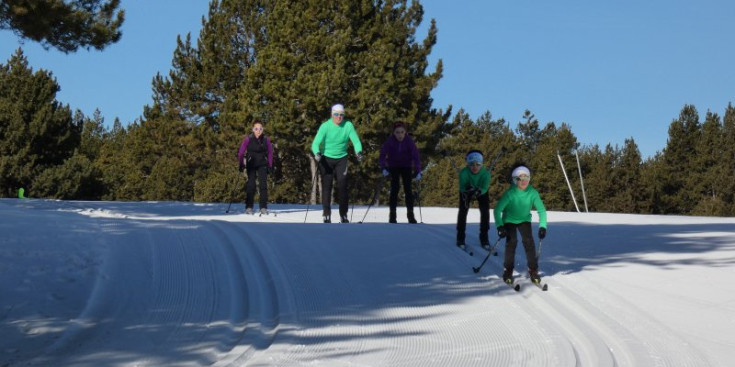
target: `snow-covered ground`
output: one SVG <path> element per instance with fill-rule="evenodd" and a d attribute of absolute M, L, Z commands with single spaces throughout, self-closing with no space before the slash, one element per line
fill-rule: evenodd
<path fill-rule="evenodd" d="M 478 245 L 478 210 L 469 212 L 468 241 L 476 255 L 471 257 L 454 247 L 456 208 L 422 208 L 423 225 L 387 224 L 387 208 L 371 207 L 364 224 L 320 224 L 320 208 L 312 206 L 305 221 L 305 205 L 271 205 L 277 216 L 246 216 L 239 204 L 235 213 L 225 214 L 226 205 L 165 202 L 94 202 L 0 199 L 0 366 L 148 366 L 180 365 L 448 366 L 733 366 L 735 351 L 735 219 L 550 212 L 540 263 L 549 291 L 544 293 L 521 276 L 518 294 L 499 280 L 503 248 L 476 275 L 471 268 L 480 264 L 486 254 Z M 355 207 L 353 222 L 360 222 L 367 207 Z M 525 259 L 519 245 L 516 269 L 525 269 Z M 399 220 L 405 221 L 405 211 L 399 210 Z"/>

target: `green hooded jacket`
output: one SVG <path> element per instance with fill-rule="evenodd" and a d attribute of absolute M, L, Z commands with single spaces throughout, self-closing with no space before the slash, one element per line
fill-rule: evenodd
<path fill-rule="evenodd" d="M 356 154 L 362 153 L 362 145 L 354 127 L 351 121 L 345 120 L 339 125 L 335 125 L 331 117 L 330 119 L 322 123 L 319 128 L 316 136 L 312 144 L 312 151 L 314 155 L 320 153 L 327 157 L 336 159 L 341 158 L 347 155 L 348 141 L 352 141 Z"/>
<path fill-rule="evenodd" d="M 459 188 L 460 192 L 464 192 L 469 190 L 472 188 L 479 188 L 481 191 L 481 195 L 482 195 L 488 192 L 490 182 L 491 178 L 490 172 L 484 167 L 479 170 L 477 174 L 472 173 L 469 167 L 465 166 L 459 173 Z"/>
<path fill-rule="evenodd" d="M 539 228 L 546 228 L 547 222 L 546 210 L 544 205 L 537 190 L 529 184 L 525 191 L 520 189 L 515 185 L 512 185 L 500 198 L 494 210 L 494 214 L 495 224 L 498 228 L 506 223 L 510 223 L 517 224 L 531 221 L 531 208 L 535 207 L 539 216 Z"/>

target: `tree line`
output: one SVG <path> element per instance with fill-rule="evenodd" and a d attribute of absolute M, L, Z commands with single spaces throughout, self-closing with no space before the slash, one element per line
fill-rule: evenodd
<path fill-rule="evenodd" d="M 550 210 L 576 210 L 559 161 L 561 157 L 577 201 L 582 205 L 580 169 L 590 212 L 714 215 L 729 216 L 735 212 L 732 184 L 721 175 L 735 170 L 735 116 L 731 103 L 721 116 L 708 110 L 702 122 L 696 107 L 686 104 L 671 123 L 666 148 L 643 161 L 634 139 L 627 139 L 622 147 L 580 144 L 567 124 L 541 123 L 529 110 L 513 125 L 504 119 L 494 119 L 489 111 L 474 120 L 463 111 L 433 109 L 430 93 L 442 76 L 442 61 L 429 71 L 428 56 L 437 40 L 437 25 L 432 21 L 423 40 L 416 41 L 416 33 L 424 12 L 418 1 L 394 0 L 377 2 L 370 0 L 295 2 L 288 1 L 214 0 L 195 44 L 189 34 L 177 40 L 170 73 L 153 77 L 153 104 L 144 107 L 141 118 L 126 126 L 116 119 L 109 129 L 99 111 L 88 117 L 55 100 L 60 87 L 48 70 L 33 71 L 20 49 L 0 69 L 0 196 L 13 197 L 21 186 L 32 197 L 101 200 L 167 200 L 213 202 L 243 201 L 245 177 L 237 170 L 236 151 L 254 119 L 262 120 L 275 148 L 275 171 L 269 183 L 272 202 L 303 203 L 315 200 L 312 180 L 315 166 L 308 149 L 320 123 L 328 118 L 329 105 L 343 103 L 362 140 L 366 156 L 362 163 L 351 161 L 351 198 L 361 204 L 372 199 L 380 174 L 377 163 L 379 150 L 396 120 L 405 121 L 420 150 L 425 169 L 420 188 L 422 206 L 456 206 L 458 183 L 454 166 L 463 166 L 465 153 L 471 149 L 482 149 L 488 162 L 503 149 L 494 168 L 490 197 L 496 200 L 510 182 L 509 169 L 514 163 L 525 162 L 532 170 L 532 180 Z M 386 200 L 388 191 L 384 189 L 380 200 Z"/>

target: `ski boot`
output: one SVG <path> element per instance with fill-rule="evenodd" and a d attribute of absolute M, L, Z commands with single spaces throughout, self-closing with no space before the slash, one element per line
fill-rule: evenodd
<path fill-rule="evenodd" d="M 537 269 L 529 269 L 529 276 L 532 282 L 537 284 L 540 283 L 541 279 Z"/>
<path fill-rule="evenodd" d="M 323 222 L 326 223 L 331 223 L 331 215 L 329 214 L 324 214 L 323 217 Z"/>
<path fill-rule="evenodd" d="M 389 213 L 389 223 L 393 223 L 393 224 L 397 223 L 396 215 L 396 211 L 395 210 L 391 210 Z"/>
<path fill-rule="evenodd" d="M 340 221 L 342 223 L 349 223 L 349 221 L 347 215 L 341 215 L 340 218 L 341 218 Z"/>
<path fill-rule="evenodd" d="M 507 283 L 508 284 L 512 284 L 514 280 L 513 277 L 513 269 L 511 268 L 505 268 L 502 277 L 503 277 L 503 281 Z"/>
<path fill-rule="evenodd" d="M 261 216 L 266 215 L 270 214 L 269 213 L 267 209 L 268 208 L 260 208 L 260 212 L 259 212 Z"/>
<path fill-rule="evenodd" d="M 254 213 L 253 208 L 246 208 L 245 213 L 245 214 L 249 215 L 253 215 Z"/>
<path fill-rule="evenodd" d="M 407 214 L 407 216 L 408 222 L 412 224 L 416 224 L 417 223 L 417 219 L 416 221 L 413 211 L 409 211 Z"/>

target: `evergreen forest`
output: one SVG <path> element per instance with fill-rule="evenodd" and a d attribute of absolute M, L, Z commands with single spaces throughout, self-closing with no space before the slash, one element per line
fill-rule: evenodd
<path fill-rule="evenodd" d="M 419 1 L 395 0 L 298 1 L 212 0 L 199 37 L 178 37 L 169 74 L 152 76 L 152 101 L 142 108 L 142 117 L 125 125 L 117 119 L 110 124 L 98 111 L 88 117 L 55 99 L 60 88 L 51 71 L 31 69 L 21 48 L 0 65 L 0 197 L 16 197 L 21 187 L 29 197 L 85 200 L 243 202 L 246 177 L 238 170 L 237 151 L 254 120 L 262 120 L 275 149 L 275 169 L 269 177 L 269 196 L 272 203 L 314 203 L 320 200 L 314 177 L 316 164 L 309 150 L 320 123 L 328 119 L 331 104 L 343 104 L 363 143 L 365 159 L 358 163 L 350 147 L 350 200 L 358 204 L 369 204 L 379 181 L 378 154 L 395 121 L 405 121 L 420 150 L 424 172 L 419 186 L 421 206 L 457 206 L 458 179 L 455 167 L 463 167 L 465 154 L 472 149 L 484 151 L 486 164 L 499 157 L 492 171 L 491 206 L 510 183 L 510 167 L 521 161 L 532 170 L 531 184 L 539 190 L 548 210 L 723 216 L 735 216 L 735 184 L 721 175 L 735 172 L 735 110 L 731 103 L 720 112 L 701 113 L 691 104 L 660 118 L 670 120 L 667 145 L 654 156 L 643 159 L 633 138 L 620 145 L 597 146 L 578 141 L 567 123 L 542 122 L 528 109 L 518 122 L 494 118 L 490 111 L 473 120 L 463 109 L 433 107 L 431 93 L 442 76 L 442 60 L 430 69 L 428 57 L 437 41 L 438 28 L 431 20 L 426 34 L 416 35 L 424 15 Z M 387 202 L 387 184 L 380 193 L 379 202 Z"/>

